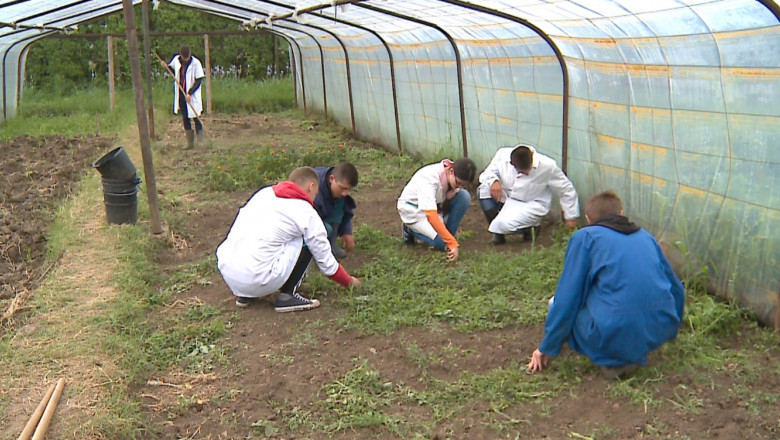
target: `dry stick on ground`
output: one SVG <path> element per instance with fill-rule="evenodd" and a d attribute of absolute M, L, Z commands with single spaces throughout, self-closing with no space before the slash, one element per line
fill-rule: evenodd
<path fill-rule="evenodd" d="M 44 439 L 55 410 L 63 390 L 65 382 L 64 378 L 60 378 L 57 384 L 54 392 L 46 407 L 45 411 L 31 440 L 42 440 Z"/>
<path fill-rule="evenodd" d="M 52 384 L 46 393 L 33 414 L 31 416 L 27 424 L 18 438 L 18 440 L 28 440 L 34 431 L 40 419 L 42 414 L 50 399 L 55 388 L 56 384 Z"/>
<path fill-rule="evenodd" d="M 16 292 L 9 306 L 0 318 L 0 325 L 7 323 L 18 311 L 22 309 L 25 301 L 31 296 L 32 292 L 28 289 L 25 289 L 20 292 Z"/>

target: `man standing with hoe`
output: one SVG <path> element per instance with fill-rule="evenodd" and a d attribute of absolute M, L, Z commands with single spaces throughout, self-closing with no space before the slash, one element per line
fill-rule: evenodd
<path fill-rule="evenodd" d="M 174 91 L 174 104 L 173 109 L 175 114 L 182 110 L 183 121 L 187 142 L 185 149 L 192 149 L 197 135 L 198 146 L 203 144 L 203 126 L 199 117 L 203 109 L 200 84 L 205 75 L 201 61 L 193 56 L 189 47 L 185 45 L 179 49 L 178 54 L 174 56 L 170 62 L 166 64 L 158 55 L 162 66 L 174 77 L 175 84 Z M 195 118 L 195 132 L 193 132 L 191 118 Z"/>

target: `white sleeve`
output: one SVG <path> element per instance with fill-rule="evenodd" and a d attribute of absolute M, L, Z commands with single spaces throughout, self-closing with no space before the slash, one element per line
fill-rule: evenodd
<path fill-rule="evenodd" d="M 502 152 L 500 150 L 495 154 L 487 168 L 480 174 L 479 179 L 480 184 L 483 184 L 489 187 L 494 182 L 500 179 L 500 164 L 503 160 L 498 157 L 503 155 L 498 153 Z"/>
<path fill-rule="evenodd" d="M 548 185 L 558 196 L 560 200 L 561 207 L 564 212 L 564 218 L 567 220 L 575 219 L 580 216 L 578 196 L 572 183 L 559 167 L 556 165 L 549 180 Z"/>
<path fill-rule="evenodd" d="M 198 59 L 194 58 L 193 59 L 198 62 L 196 62 L 194 66 L 194 76 L 196 80 L 205 77 L 205 73 L 201 63 Z"/>
<path fill-rule="evenodd" d="M 301 226 L 303 233 L 303 238 L 304 242 L 309 249 L 317 265 L 324 275 L 329 276 L 335 274 L 338 269 L 339 264 L 333 255 L 325 227 L 322 220 L 312 206 L 308 206 L 306 220 L 302 222 Z"/>
<path fill-rule="evenodd" d="M 437 210 L 438 208 L 436 200 L 436 196 L 439 185 L 437 176 L 435 181 L 429 178 L 423 180 L 417 190 L 418 199 L 417 203 L 418 207 L 421 211 Z"/>

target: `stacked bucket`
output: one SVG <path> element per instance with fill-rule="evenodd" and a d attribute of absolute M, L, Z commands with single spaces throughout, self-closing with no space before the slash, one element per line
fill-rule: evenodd
<path fill-rule="evenodd" d="M 137 220 L 137 186 L 141 181 L 137 176 L 135 167 L 121 145 L 108 153 L 91 165 L 100 172 L 102 179 L 104 200 L 106 211 L 106 217 L 109 224 L 134 224 Z"/>

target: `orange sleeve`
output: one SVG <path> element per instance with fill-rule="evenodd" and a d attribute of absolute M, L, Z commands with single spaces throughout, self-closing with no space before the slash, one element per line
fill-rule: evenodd
<path fill-rule="evenodd" d="M 425 213 L 427 219 L 434 229 L 442 239 L 447 245 L 449 249 L 453 249 L 460 247 L 457 241 L 448 230 L 442 222 L 436 210 L 426 210 Z"/>

